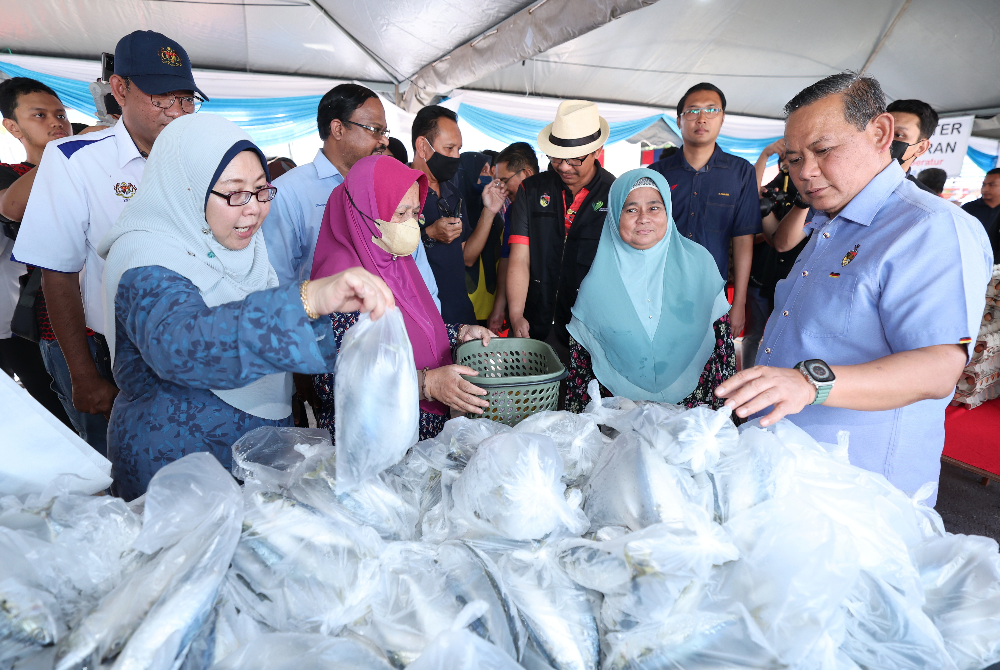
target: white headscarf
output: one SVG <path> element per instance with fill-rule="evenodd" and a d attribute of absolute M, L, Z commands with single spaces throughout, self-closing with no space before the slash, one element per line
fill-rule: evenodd
<path fill-rule="evenodd" d="M 207 306 L 212 307 L 244 299 L 251 293 L 278 286 L 278 280 L 268 258 L 263 237 L 259 229 L 245 249 L 237 251 L 227 249 L 214 238 L 205 217 L 206 198 L 216 172 L 229 151 L 239 144 L 255 149 L 249 136 L 231 121 L 208 112 L 181 117 L 171 122 L 158 136 L 146 164 L 137 193 L 99 245 L 97 251 L 106 261 L 104 280 L 106 315 L 106 333 L 112 357 L 115 353 L 115 299 L 122 275 L 130 269 L 149 266 L 160 266 L 186 277 L 198 288 Z M 277 373 L 261 378 L 239 389 L 212 390 L 219 398 L 237 409 L 267 419 L 284 419 L 291 413 L 291 374 Z"/>

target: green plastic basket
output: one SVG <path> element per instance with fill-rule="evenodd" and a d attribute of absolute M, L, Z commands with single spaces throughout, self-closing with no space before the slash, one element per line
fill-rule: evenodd
<path fill-rule="evenodd" d="M 486 418 L 512 426 L 529 416 L 538 412 L 557 409 L 560 383 L 569 374 L 551 347 L 546 343 L 528 338 L 493 338 L 485 348 L 479 340 L 468 341 L 457 348 L 456 363 L 470 367 L 478 372 L 479 376 L 464 376 L 466 380 L 486 390 L 489 407 L 484 409 L 483 415 L 467 414 L 468 418 Z"/>

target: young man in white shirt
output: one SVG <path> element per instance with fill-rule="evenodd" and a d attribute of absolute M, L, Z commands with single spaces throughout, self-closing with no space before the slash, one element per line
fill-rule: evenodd
<path fill-rule="evenodd" d="M 115 97 L 123 111 L 121 119 L 114 127 L 78 138 L 71 137 L 49 143 L 44 152 L 13 252 L 14 259 L 43 269 L 42 285 L 59 351 L 43 351 L 54 368 L 64 361 L 69 375 L 52 374 L 61 393 L 72 398 L 75 409 L 105 419 L 91 422 L 85 438 L 98 452 L 105 453 L 107 422 L 118 390 L 113 381 L 107 344 L 103 336 L 106 328 L 102 286 L 104 262 L 96 253 L 97 246 L 137 190 L 147 157 L 159 132 L 174 119 L 197 110 L 206 98 L 195 85 L 188 55 L 178 43 L 154 31 L 136 31 L 119 40 L 115 53 L 115 74 L 109 80 Z"/>

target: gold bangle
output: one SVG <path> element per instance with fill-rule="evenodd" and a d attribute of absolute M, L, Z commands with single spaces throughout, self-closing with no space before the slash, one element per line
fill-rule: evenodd
<path fill-rule="evenodd" d="M 321 316 L 313 310 L 310 305 L 307 296 L 307 288 L 311 280 L 304 280 L 300 286 L 300 293 L 301 301 L 307 316 L 312 320 L 318 319 Z"/>

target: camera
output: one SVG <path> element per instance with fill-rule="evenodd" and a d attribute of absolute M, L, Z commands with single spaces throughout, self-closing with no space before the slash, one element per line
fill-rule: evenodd
<path fill-rule="evenodd" d="M 760 197 L 760 202 L 761 216 L 766 217 L 778 203 L 785 203 L 789 198 L 789 194 L 781 190 L 777 187 L 765 188 Z"/>
<path fill-rule="evenodd" d="M 17 234 L 19 230 L 20 223 L 9 219 L 0 214 L 0 225 L 2 225 L 3 234 L 11 240 L 16 240 Z"/>

